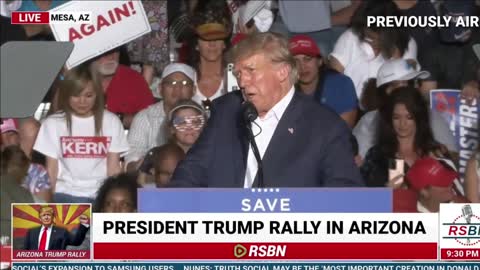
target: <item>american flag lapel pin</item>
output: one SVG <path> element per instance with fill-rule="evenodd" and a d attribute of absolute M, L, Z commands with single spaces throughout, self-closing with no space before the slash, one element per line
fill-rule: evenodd
<path fill-rule="evenodd" d="M 293 134 L 294 133 L 294 129 L 292 128 L 288 128 L 288 132 L 289 130 L 290 134 Z"/>

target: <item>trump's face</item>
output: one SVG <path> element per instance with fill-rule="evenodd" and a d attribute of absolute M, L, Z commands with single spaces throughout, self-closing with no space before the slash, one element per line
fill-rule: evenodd
<path fill-rule="evenodd" d="M 280 75 L 280 71 L 282 64 L 274 64 L 265 54 L 259 53 L 237 60 L 234 65 L 235 69 L 235 75 L 244 95 L 245 99 L 251 102 L 256 108 L 260 117 L 262 117 L 270 110 L 281 100 L 285 93 L 282 92 L 281 81 L 286 78 Z"/>
<path fill-rule="evenodd" d="M 52 225 L 53 223 L 53 213 L 51 211 L 45 210 L 47 211 L 41 211 L 39 215 L 40 221 L 42 225 L 48 227 Z"/>

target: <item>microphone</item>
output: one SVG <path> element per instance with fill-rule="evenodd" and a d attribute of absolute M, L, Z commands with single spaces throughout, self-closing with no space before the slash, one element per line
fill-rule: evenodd
<path fill-rule="evenodd" d="M 473 216 L 473 212 L 470 205 L 467 204 L 462 207 L 462 214 L 465 219 L 468 225 L 469 224 L 471 223 L 471 217 Z M 467 238 L 467 244 L 470 244 L 470 238 Z"/>
<path fill-rule="evenodd" d="M 473 215 L 472 209 L 470 205 L 467 204 L 462 207 L 462 214 L 468 224 L 472 223 L 471 222 L 471 218 Z"/>
<path fill-rule="evenodd" d="M 263 165 L 261 157 L 255 140 L 255 136 L 253 135 L 252 126 L 252 122 L 258 117 L 258 113 L 255 107 L 252 103 L 248 101 L 244 101 L 242 104 L 242 113 L 243 119 L 246 125 L 247 131 L 247 136 L 252 148 L 253 153 L 255 158 L 257 162 L 258 168 L 257 174 L 258 176 L 257 187 L 262 188 L 264 187 L 263 176 Z"/>
<path fill-rule="evenodd" d="M 248 101 L 244 101 L 242 104 L 243 117 L 246 123 L 250 123 L 254 121 L 258 116 L 258 113 L 256 109 L 252 103 Z"/>

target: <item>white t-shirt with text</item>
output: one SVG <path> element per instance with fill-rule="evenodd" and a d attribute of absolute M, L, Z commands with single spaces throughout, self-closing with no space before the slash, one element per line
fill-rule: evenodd
<path fill-rule="evenodd" d="M 107 153 L 124 153 L 128 151 L 129 147 L 123 126 L 118 117 L 110 112 L 104 111 L 102 131 L 100 136 L 95 136 L 95 126 L 94 117 L 81 118 L 72 115 L 72 129 L 71 136 L 68 130 L 64 113 L 58 113 L 50 116 L 44 120 L 42 124 L 34 146 L 34 149 L 47 156 L 58 160 L 58 174 L 55 188 L 55 192 L 68 194 L 74 196 L 93 198 L 101 184 L 107 177 Z"/>

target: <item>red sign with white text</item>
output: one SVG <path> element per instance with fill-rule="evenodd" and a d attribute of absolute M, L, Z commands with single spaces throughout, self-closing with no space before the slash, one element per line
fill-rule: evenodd
<path fill-rule="evenodd" d="M 49 12 L 12 12 L 11 21 L 12 24 L 49 24 L 50 21 Z"/>
<path fill-rule="evenodd" d="M 94 137 L 88 136 L 83 137 L 79 136 L 62 136 L 60 139 L 61 143 L 62 157 L 65 158 L 106 158 L 108 151 L 109 144 L 110 146 L 111 137 L 97 136 Z"/>

